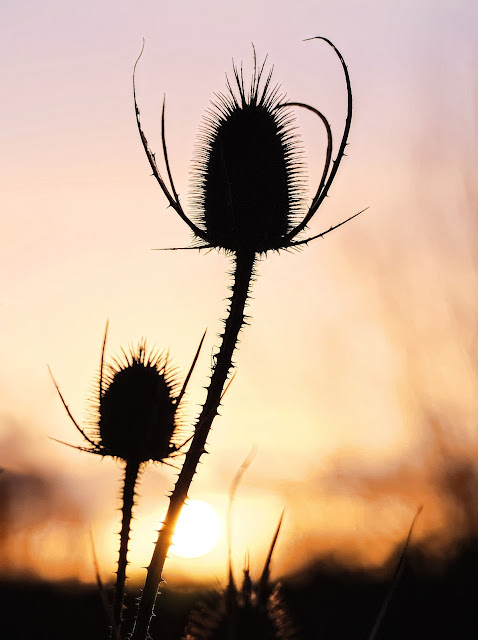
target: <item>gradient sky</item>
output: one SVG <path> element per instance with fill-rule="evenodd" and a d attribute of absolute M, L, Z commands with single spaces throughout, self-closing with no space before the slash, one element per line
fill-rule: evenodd
<path fill-rule="evenodd" d="M 113 570 L 119 466 L 58 445 L 47 436 L 81 444 L 58 399 L 46 367 L 49 363 L 77 420 L 83 423 L 98 366 L 105 321 L 110 320 L 108 355 L 146 336 L 149 344 L 167 349 L 186 372 L 204 329 L 208 328 L 206 343 L 190 386 L 189 409 L 192 418 L 200 405 L 225 311 L 230 262 L 224 255 L 151 251 L 157 247 L 188 246 L 190 232 L 170 209 L 150 173 L 135 124 L 131 82 L 133 65 L 145 36 L 146 46 L 136 77 L 143 126 L 153 149 L 160 151 L 160 108 L 166 93 L 166 126 L 171 166 L 182 201 L 187 202 L 189 168 L 199 124 L 213 92 L 222 90 L 233 59 L 250 69 L 253 42 L 260 60 L 267 54 L 276 79 L 291 100 L 308 102 L 327 114 L 338 139 L 345 116 L 346 92 L 339 62 L 324 42 L 302 42 L 307 36 L 326 35 L 341 50 L 350 70 L 355 108 L 348 150 L 330 196 L 310 226 L 316 233 L 369 205 L 367 212 L 343 228 L 299 252 L 273 255 L 259 263 L 250 308 L 253 323 L 243 331 L 235 379 L 211 434 L 209 450 L 189 495 L 210 502 L 224 515 L 229 483 L 253 444 L 258 453 L 239 490 L 234 528 L 236 560 L 240 564 L 247 548 L 260 565 L 282 507 L 287 513 L 275 570 L 292 572 L 323 549 L 371 563 L 381 562 L 405 534 L 419 504 L 425 505 L 417 535 L 435 540 L 435 549 L 447 542 L 447 518 L 453 516 L 463 532 L 478 521 L 465 505 L 467 495 L 477 486 L 472 453 L 477 451 L 476 238 L 476 213 L 478 10 L 475 1 L 296 1 L 279 1 L 97 2 L 18 2 L 2 8 L 1 195 L 0 240 L 0 463 L 10 474 L 9 528 L 1 533 L 11 572 L 31 567 L 43 575 L 93 577 L 84 542 L 92 522 L 106 573 Z M 150 468 L 143 477 L 135 562 L 148 563 L 154 535 L 173 476 L 170 469 Z M 310 114 L 299 115 L 312 193 L 322 169 L 324 132 Z M 224 573 L 225 542 L 209 557 L 175 567 L 179 571 Z"/>

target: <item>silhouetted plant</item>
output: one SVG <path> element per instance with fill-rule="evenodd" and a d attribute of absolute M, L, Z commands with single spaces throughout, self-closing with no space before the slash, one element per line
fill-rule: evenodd
<path fill-rule="evenodd" d="M 218 94 L 204 121 L 193 166 L 192 196 L 194 207 L 192 218 L 186 215 L 179 200 L 170 168 L 165 137 L 165 104 L 162 111 L 162 149 L 169 187 L 163 179 L 141 126 L 136 98 L 135 77 L 133 73 L 133 89 L 138 130 L 153 173 L 170 205 L 190 228 L 195 237 L 192 249 L 222 249 L 233 255 L 235 266 L 229 310 L 203 408 L 197 420 L 193 437 L 171 497 L 169 506 L 149 567 L 131 640 L 144 640 L 147 636 L 165 560 L 179 515 L 201 456 L 204 452 L 209 431 L 217 411 L 232 364 L 232 358 L 245 317 L 244 313 L 257 255 L 298 246 L 323 236 L 347 221 L 341 223 L 320 234 L 301 240 L 295 239 L 305 228 L 326 196 L 335 177 L 346 146 L 352 118 L 352 95 L 348 70 L 340 53 L 327 38 L 317 38 L 327 42 L 339 57 L 345 76 L 348 98 L 347 118 L 336 158 L 332 163 L 333 144 L 330 125 L 324 115 L 312 106 L 303 103 L 286 101 L 278 86 L 271 86 L 272 71 L 264 76 L 265 63 L 258 69 L 255 58 L 250 88 L 246 90 L 242 71 L 233 66 L 235 88 L 227 80 L 227 94 Z M 315 113 L 324 124 L 327 134 L 327 147 L 323 172 L 311 205 L 306 212 L 301 153 L 294 130 L 294 120 L 291 107 L 301 107 Z"/>
<path fill-rule="evenodd" d="M 211 601 L 198 604 L 192 611 L 182 640 L 274 640 L 297 640 L 298 635 L 282 596 L 279 585 L 270 583 L 270 564 L 282 521 L 282 515 L 276 530 L 259 580 L 255 583 L 251 580 L 250 568 L 248 563 L 243 571 L 243 580 L 240 590 L 236 586 L 231 566 L 229 573 L 229 582 L 226 590 Z"/>
<path fill-rule="evenodd" d="M 180 404 L 199 354 L 204 338 L 202 339 L 188 374 L 182 386 L 179 382 L 177 369 L 172 366 L 167 353 L 154 350 L 148 351 L 144 339 L 108 363 L 104 360 L 107 335 L 106 327 L 103 343 L 98 379 L 91 400 L 90 426 L 83 430 L 71 413 L 55 380 L 53 380 L 61 400 L 71 420 L 88 444 L 84 446 L 69 445 L 77 449 L 103 456 L 110 456 L 125 463 L 122 499 L 122 518 L 117 575 L 111 621 L 111 638 L 117 640 L 121 639 L 121 630 L 128 550 L 133 506 L 135 501 L 135 489 L 139 474 L 148 462 L 165 462 L 176 455 L 184 444 L 181 427 Z"/>
<path fill-rule="evenodd" d="M 245 472 L 250 465 L 255 454 L 254 448 L 246 458 L 233 478 L 229 491 L 229 503 L 227 515 L 228 555 L 228 584 L 223 593 L 218 594 L 209 602 L 200 602 L 191 612 L 182 640 L 241 640 L 245 637 L 249 640 L 298 640 L 298 635 L 282 597 L 279 585 L 270 583 L 270 566 L 285 512 L 282 513 L 271 543 L 260 579 L 254 584 L 251 577 L 248 559 L 243 572 L 243 581 L 240 589 L 237 588 L 232 564 L 232 537 L 231 533 L 232 523 L 231 515 L 237 488 Z"/>

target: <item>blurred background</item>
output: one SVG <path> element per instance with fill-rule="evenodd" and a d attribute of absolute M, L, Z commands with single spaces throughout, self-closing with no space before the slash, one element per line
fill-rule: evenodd
<path fill-rule="evenodd" d="M 320 34 L 334 41 L 348 64 L 355 101 L 349 148 L 329 196 L 309 227 L 316 234 L 367 206 L 367 211 L 339 230 L 297 252 L 274 254 L 260 261 L 250 303 L 251 326 L 245 327 L 236 356 L 237 370 L 189 497 L 210 503 L 224 520 L 232 478 L 253 445 L 257 455 L 239 487 L 233 515 L 233 559 L 239 570 L 248 551 L 254 572 L 260 569 L 282 508 L 287 510 L 274 564 L 274 576 L 298 573 L 324 554 L 351 568 L 380 568 L 404 539 L 419 505 L 424 505 L 414 536 L 432 563 L 447 563 L 462 540 L 478 533 L 478 406 L 477 201 L 478 9 L 475 2 L 340 0 L 334 3 L 243 0 L 236 4 L 211 0 L 162 2 L 18 1 L 3 8 L 1 47 L 3 97 L 1 104 L 0 373 L 0 574 L 7 578 L 95 581 L 88 531 L 92 530 L 103 577 L 111 580 L 118 548 L 120 464 L 62 446 L 49 438 L 84 444 L 63 409 L 48 373 L 49 364 L 76 420 L 84 426 L 98 369 L 105 322 L 109 319 L 108 357 L 146 336 L 149 345 L 167 349 L 185 375 L 205 327 L 208 336 L 190 386 L 187 411 L 191 423 L 200 408 L 227 303 L 231 259 L 215 252 L 159 252 L 152 249 L 189 245 L 190 231 L 169 208 L 151 173 L 135 126 L 131 72 L 144 36 L 147 44 L 137 71 L 137 90 L 143 127 L 153 150 L 161 149 L 160 119 L 162 100 L 166 94 L 166 131 L 171 165 L 180 197 L 187 209 L 189 175 L 199 124 L 215 92 L 223 91 L 234 60 L 250 71 L 253 42 L 259 58 L 274 66 L 274 78 L 291 100 L 309 103 L 327 115 L 339 141 L 346 113 L 345 81 L 338 59 L 324 42 L 302 40 Z M 131 549 L 131 572 L 141 581 L 175 475 L 174 468 L 149 466 L 142 476 Z M 166 566 L 167 580 L 225 581 L 226 543 L 224 532 L 213 552 L 193 560 L 172 557 Z M 321 174 L 326 143 L 321 123 L 309 113 L 297 113 L 312 197 Z"/>

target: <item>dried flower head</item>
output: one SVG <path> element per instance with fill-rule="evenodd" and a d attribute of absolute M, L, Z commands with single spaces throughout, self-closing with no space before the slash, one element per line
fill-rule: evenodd
<path fill-rule="evenodd" d="M 227 94 L 218 93 L 205 118 L 197 149 L 192 182 L 192 200 L 196 210 L 195 220 L 207 236 L 211 245 L 234 251 L 249 250 L 259 253 L 282 247 L 285 235 L 290 232 L 303 209 L 303 167 L 300 148 L 294 130 L 294 120 L 290 109 L 280 109 L 285 96 L 280 94 L 278 85 L 271 86 L 272 69 L 262 83 L 265 63 L 258 70 L 255 57 L 250 91 L 246 91 L 242 71 L 233 66 L 237 94 L 227 81 Z"/>
<path fill-rule="evenodd" d="M 180 389 L 175 371 L 168 367 L 168 357 L 163 353 L 152 351 L 148 352 L 143 339 L 136 348 L 132 348 L 106 366 L 106 371 L 100 373 L 99 394 L 97 410 L 97 419 L 92 438 L 102 450 L 115 457 L 123 459 L 133 458 L 141 462 L 165 460 L 176 448 L 173 443 L 173 437 L 178 426 L 177 407 L 177 399 Z"/>
<path fill-rule="evenodd" d="M 282 595 L 279 584 L 272 585 L 269 579 L 270 562 L 281 524 L 282 517 L 272 541 L 261 577 L 255 584 L 252 580 L 248 563 L 243 572 L 243 580 L 240 590 L 236 587 L 231 571 L 228 587 L 223 593 L 214 595 L 210 602 L 201 602 L 191 611 L 186 629 L 181 640 L 241 640 L 245 638 L 249 640 L 298 640 L 299 636 Z"/>
<path fill-rule="evenodd" d="M 227 79 L 227 93 L 216 93 L 216 98 L 206 115 L 197 147 L 192 176 L 192 192 L 193 216 L 188 218 L 182 207 L 173 180 L 168 158 L 164 125 L 165 103 L 162 112 L 162 138 L 163 156 L 169 182 L 169 187 L 159 172 L 154 153 L 150 149 L 142 128 L 136 99 L 135 78 L 133 73 L 133 86 L 137 123 L 142 142 L 153 172 L 170 205 L 193 231 L 197 242 L 192 248 L 221 248 L 227 251 L 259 254 L 300 245 L 322 236 L 348 221 L 354 216 L 311 238 L 296 240 L 296 236 L 303 231 L 327 195 L 345 151 L 352 118 L 352 95 L 348 70 L 340 53 L 327 38 L 317 37 L 328 43 L 335 51 L 342 65 L 346 81 L 348 102 L 346 122 L 336 158 L 332 161 L 333 145 L 331 128 L 325 116 L 315 108 L 305 103 L 286 101 L 278 85 L 271 85 L 272 70 L 265 74 L 265 61 L 258 69 L 255 54 L 250 90 L 246 89 L 242 70 L 233 65 L 235 89 Z M 327 146 L 323 170 L 317 190 L 309 208 L 305 204 L 305 185 L 301 152 L 291 107 L 303 108 L 319 116 L 326 130 Z"/>
<path fill-rule="evenodd" d="M 75 448 L 104 456 L 110 456 L 126 461 L 133 461 L 140 464 L 150 461 L 163 462 L 180 449 L 178 439 L 181 434 L 181 418 L 178 410 L 201 348 L 202 340 L 188 374 L 182 386 L 179 384 L 177 371 L 171 364 L 167 353 L 154 350 L 148 350 L 144 339 L 128 351 L 122 350 L 121 356 L 114 357 L 110 363 L 105 363 L 106 329 L 103 344 L 99 374 L 91 400 L 89 425 L 83 430 L 73 417 L 56 383 L 56 387 L 68 415 L 89 445 Z"/>
<path fill-rule="evenodd" d="M 245 638 L 252 640 L 297 640 L 298 636 L 280 592 L 279 584 L 273 585 L 270 580 L 270 570 L 272 558 L 282 524 L 284 513 L 282 513 L 271 542 L 261 575 L 256 583 L 252 581 L 248 559 L 243 572 L 243 580 L 240 589 L 236 585 L 232 563 L 231 515 L 237 489 L 242 478 L 252 462 L 256 452 L 255 446 L 243 462 L 234 476 L 229 489 L 229 503 L 227 517 L 228 549 L 228 587 L 221 593 L 216 593 L 210 603 L 202 602 L 192 609 L 182 640 L 241 640 Z"/>

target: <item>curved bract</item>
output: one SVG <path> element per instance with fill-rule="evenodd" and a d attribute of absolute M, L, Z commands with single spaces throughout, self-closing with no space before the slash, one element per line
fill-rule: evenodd
<path fill-rule="evenodd" d="M 233 65 L 234 87 L 227 79 L 227 92 L 215 94 L 216 98 L 204 119 L 193 164 L 191 200 L 194 212 L 190 217 L 184 212 L 175 188 L 168 159 L 164 125 L 164 102 L 162 114 L 162 138 L 163 156 L 169 183 L 164 180 L 142 129 L 137 105 L 134 72 L 133 85 L 137 124 L 143 145 L 155 177 L 170 205 L 192 230 L 197 242 L 192 248 L 218 248 L 233 252 L 252 252 L 257 254 L 301 245 L 326 234 L 359 214 L 355 215 L 323 232 L 307 239 L 296 240 L 297 236 L 305 229 L 327 195 L 335 177 L 346 147 L 352 119 L 352 95 L 349 74 L 343 57 L 331 41 L 322 37 L 316 37 L 331 46 L 341 61 L 347 88 L 347 115 L 343 133 L 336 158 L 332 161 L 333 149 L 332 133 L 328 120 L 317 108 L 301 102 L 284 101 L 278 85 L 271 86 L 272 70 L 264 77 L 265 61 L 258 69 L 255 55 L 250 89 L 246 90 L 242 70 Z M 319 184 L 309 208 L 305 206 L 305 185 L 302 153 L 294 127 L 293 107 L 304 108 L 318 116 L 326 128 L 327 146 L 323 169 Z"/>

